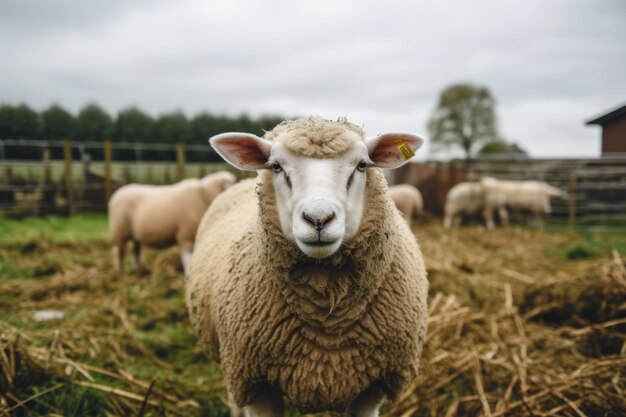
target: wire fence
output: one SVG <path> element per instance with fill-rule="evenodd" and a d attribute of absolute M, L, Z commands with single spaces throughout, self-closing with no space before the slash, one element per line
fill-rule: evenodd
<path fill-rule="evenodd" d="M 218 170 L 231 169 L 224 162 L 211 162 L 221 160 L 208 144 L 164 144 L 92 142 L 3 140 L 0 144 L 0 211 L 9 216 L 18 217 L 31 215 L 64 214 L 92 211 L 105 211 L 108 199 L 113 191 L 126 183 L 169 184 L 188 178 L 199 178 Z M 239 179 L 250 175 L 233 171 Z M 17 156 L 21 158 L 6 158 L 7 155 Z"/>
<path fill-rule="evenodd" d="M 448 162 L 433 161 L 405 166 L 396 175 L 393 181 L 413 184 L 423 191 L 426 209 L 437 214 L 442 214 L 447 192 L 456 184 L 465 181 L 477 181 L 484 177 L 492 177 L 504 180 L 532 180 L 543 181 L 566 192 L 566 198 L 555 198 L 551 199 L 552 211 L 548 218 L 548 227 L 602 227 L 608 231 L 619 233 L 626 233 L 626 154 L 612 157 L 576 159 L 520 159 L 490 158 Z"/>
<path fill-rule="evenodd" d="M 215 171 L 229 168 L 207 144 L 156 144 L 121 142 L 87 142 L 0 140 L 0 211 L 12 216 L 72 213 L 84 211 L 104 211 L 109 197 L 114 190 L 126 183 L 167 184 L 186 178 L 198 178 Z M 509 180 L 537 180 L 546 182 L 566 192 L 567 199 L 553 199 L 549 225 L 560 226 L 602 226 L 613 231 L 626 232 L 626 154 L 613 157 L 578 159 L 521 159 L 495 158 L 445 162 L 437 161 L 408 164 L 391 175 L 391 182 L 414 184 L 422 192 L 426 209 L 437 216 L 442 213 L 447 191 L 461 181 L 474 181 L 486 176 Z M 233 171 L 240 179 L 251 174 Z"/>

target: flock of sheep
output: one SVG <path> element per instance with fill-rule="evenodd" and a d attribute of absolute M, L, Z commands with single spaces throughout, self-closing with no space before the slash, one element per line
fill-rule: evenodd
<path fill-rule="evenodd" d="M 458 183 L 447 192 L 444 216 L 444 228 L 449 229 L 453 226 L 459 226 L 464 218 L 482 216 L 488 229 L 495 228 L 494 216 L 496 212 L 503 225 L 509 225 L 509 211 L 519 212 L 528 216 L 529 225 L 539 228 L 543 227 L 543 217 L 551 212 L 551 204 L 550 199 L 555 197 L 566 198 L 565 192 L 544 182 L 536 181 L 510 181 L 500 180 L 490 177 L 484 177 L 479 181 Z M 418 189 L 408 184 L 389 186 L 390 196 L 409 224 L 423 213 L 423 199 Z"/>
<path fill-rule="evenodd" d="M 284 398 L 302 412 L 337 411 L 353 416 L 376 416 L 384 397 L 392 399 L 402 393 L 416 376 L 426 332 L 428 279 L 420 250 L 407 222 L 422 213 L 423 201 L 417 188 L 407 185 L 389 187 L 378 168 L 396 168 L 407 162 L 424 140 L 407 133 L 389 133 L 366 139 L 363 130 L 342 118 L 333 123 L 316 116 L 281 123 L 263 137 L 241 133 L 226 133 L 210 138 L 211 146 L 234 168 L 258 172 L 257 178 L 235 183 L 234 175 L 222 171 L 198 180 L 186 180 L 171 186 L 128 185 L 115 192 L 109 203 L 109 218 L 115 268 L 122 269 L 125 246 L 132 240 L 135 266 L 141 268 L 140 245 L 163 246 L 178 243 L 186 278 L 186 301 L 192 323 L 208 355 L 221 363 L 233 416 L 282 416 Z M 488 178 L 480 182 L 459 184 L 447 194 L 445 226 L 450 227 L 461 215 L 482 212 L 490 228 L 495 210 L 505 222 L 507 209 L 525 207 L 536 213 L 549 212 L 549 198 L 560 192 L 542 183 L 515 184 Z"/>

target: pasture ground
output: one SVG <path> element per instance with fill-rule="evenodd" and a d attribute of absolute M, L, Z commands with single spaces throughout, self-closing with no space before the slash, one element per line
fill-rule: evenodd
<path fill-rule="evenodd" d="M 438 223 L 428 222 L 413 226 L 425 256 L 431 283 L 429 333 L 420 376 L 406 394 L 382 410 L 386 416 L 453 416 L 457 415 L 518 416 L 560 415 L 569 416 L 626 416 L 626 272 L 622 258 L 626 253 L 626 235 L 535 231 L 512 227 L 488 232 L 478 225 L 447 232 Z M 206 361 L 189 324 L 183 298 L 183 279 L 176 249 L 144 253 L 152 272 L 119 274 L 112 273 L 105 215 L 81 215 L 16 221 L 0 219 L 0 415 L 23 416 L 53 415 L 78 416 L 206 416 L 227 415 L 224 387 L 217 364 Z M 64 318 L 47 321 L 35 321 L 34 313 L 44 310 L 63 311 Z"/>

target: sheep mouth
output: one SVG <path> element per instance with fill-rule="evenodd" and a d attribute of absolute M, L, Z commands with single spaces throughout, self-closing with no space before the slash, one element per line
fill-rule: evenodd
<path fill-rule="evenodd" d="M 336 241 L 321 241 L 305 242 L 303 241 L 302 243 L 308 246 L 317 247 L 323 247 L 332 245 L 336 243 L 338 241 L 334 240 Z"/>

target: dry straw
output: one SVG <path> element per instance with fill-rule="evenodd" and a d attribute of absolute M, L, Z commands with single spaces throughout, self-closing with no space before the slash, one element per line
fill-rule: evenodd
<path fill-rule="evenodd" d="M 626 270 L 619 254 L 615 250 L 610 257 L 571 262 L 548 252 L 546 248 L 563 247 L 576 241 L 575 235 L 544 234 L 518 229 L 488 233 L 479 228 L 468 228 L 445 234 L 438 225 L 418 225 L 416 231 L 424 252 L 431 281 L 429 330 L 420 375 L 397 402 L 384 406 L 385 416 L 617 416 L 626 415 Z M 198 356 L 198 364 L 205 361 L 192 335 L 178 346 L 172 342 L 163 353 L 145 341 L 145 331 L 156 328 L 164 332 L 169 326 L 191 334 L 182 299 L 182 283 L 176 250 L 152 254 L 153 273 L 149 275 L 112 275 L 108 259 L 109 249 L 103 242 L 58 245 L 43 242 L 25 257 L 18 246 L 0 248 L 2 259 L 15 259 L 26 275 L 54 262 L 51 274 L 31 279 L 0 279 L 0 317 L 14 317 L 0 322 L 0 416 L 20 415 L 25 410 L 43 409 L 50 414 L 60 414 L 50 399 L 71 387 L 97 393 L 105 399 L 109 415 L 210 415 L 226 411 L 224 386 L 218 375 L 212 380 L 189 381 L 180 367 L 166 358 L 173 348 Z M 63 320 L 38 323 L 29 320 L 33 312 L 41 309 L 64 310 L 69 314 Z M 140 360 L 151 372 L 138 370 Z M 81 254 L 81 263 L 76 261 L 75 253 Z"/>

